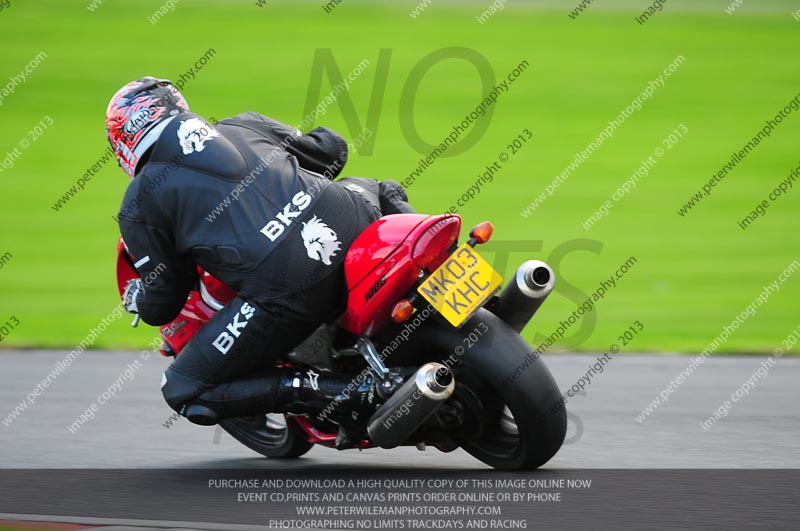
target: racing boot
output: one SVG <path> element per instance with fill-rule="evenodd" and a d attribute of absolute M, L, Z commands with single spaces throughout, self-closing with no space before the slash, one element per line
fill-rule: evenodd
<path fill-rule="evenodd" d="M 379 401 L 374 376 L 368 373 L 359 375 L 355 378 L 349 375 L 321 373 L 312 370 L 297 371 L 292 375 L 291 382 L 283 381 L 281 387 L 281 395 L 279 399 L 281 412 L 310 415 L 315 421 L 330 421 L 339 425 L 335 447 L 339 450 L 359 446 L 366 429 L 368 421 L 379 405 Z"/>
<path fill-rule="evenodd" d="M 312 420 L 320 422 L 328 421 L 340 425 L 337 447 L 353 447 L 360 441 L 369 419 L 381 401 L 376 389 L 376 380 L 372 374 L 351 375 L 320 372 L 310 369 L 286 368 L 277 368 L 242 380 L 223 383 L 190 398 L 181 392 L 187 386 L 177 377 L 181 375 L 173 372 L 168 380 L 164 379 L 162 390 L 169 404 L 193 423 L 204 425 L 213 425 L 226 418 L 247 417 L 271 413 L 284 413 L 306 415 Z M 181 406 L 176 405 L 180 400 Z"/>

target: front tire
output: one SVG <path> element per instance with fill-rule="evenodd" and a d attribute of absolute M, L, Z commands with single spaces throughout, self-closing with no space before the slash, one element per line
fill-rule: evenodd
<path fill-rule="evenodd" d="M 262 455 L 274 459 L 291 459 L 298 458 L 308 452 L 314 445 L 307 440 L 307 435 L 295 422 L 287 421 L 283 415 L 270 414 L 256 417 L 224 419 L 219 422 L 220 426 L 235 439 L 249 448 Z"/>

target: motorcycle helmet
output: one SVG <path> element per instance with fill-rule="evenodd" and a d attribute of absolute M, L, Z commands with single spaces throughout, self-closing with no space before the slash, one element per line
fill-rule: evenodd
<path fill-rule="evenodd" d="M 135 175 L 138 163 L 149 147 L 153 145 L 167 124 L 177 115 L 189 111 L 189 107 L 180 91 L 168 80 L 148 76 L 128 83 L 116 92 L 109 102 L 106 112 L 106 127 L 108 139 L 121 167 L 132 179 Z"/>

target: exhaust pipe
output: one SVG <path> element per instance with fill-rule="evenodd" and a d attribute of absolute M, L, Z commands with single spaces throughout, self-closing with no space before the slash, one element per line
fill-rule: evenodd
<path fill-rule="evenodd" d="M 374 414 L 370 419 L 367 428 L 370 439 L 379 447 L 387 449 L 395 448 L 405 442 L 445 400 L 451 396 L 455 387 L 455 383 L 452 372 L 445 365 L 438 363 L 426 363 L 390 397 Z"/>
<path fill-rule="evenodd" d="M 518 269 L 515 276 L 502 291 L 492 310 L 494 314 L 511 326 L 516 332 L 520 333 L 534 315 L 546 298 L 552 291 L 555 284 L 555 275 L 551 268 L 544 262 L 537 260 L 530 260 L 522 264 Z"/>

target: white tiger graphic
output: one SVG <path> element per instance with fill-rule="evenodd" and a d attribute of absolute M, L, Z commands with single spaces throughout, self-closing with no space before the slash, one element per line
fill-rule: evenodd
<path fill-rule="evenodd" d="M 326 265 L 332 265 L 331 259 L 341 248 L 341 244 L 336 233 L 316 216 L 309 221 L 303 223 L 303 227 L 301 233 L 309 257 L 317 261 L 321 261 Z"/>
<path fill-rule="evenodd" d="M 181 123 L 177 133 L 184 155 L 188 155 L 195 152 L 200 152 L 204 150 L 206 141 L 219 137 L 219 133 L 210 125 L 197 118 L 191 118 Z"/>

